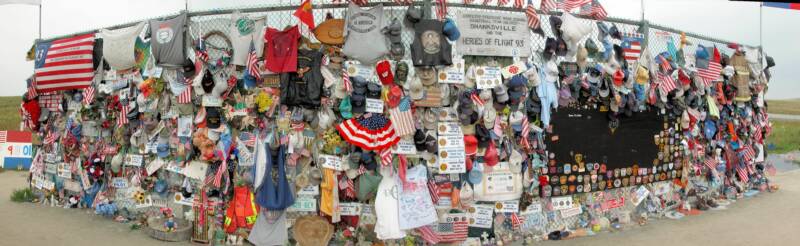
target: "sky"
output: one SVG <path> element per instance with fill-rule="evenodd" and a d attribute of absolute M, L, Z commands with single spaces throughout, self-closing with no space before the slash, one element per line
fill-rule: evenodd
<path fill-rule="evenodd" d="M 759 2 L 730 2 L 726 0 L 644 0 L 644 16 L 649 22 L 748 45 L 759 45 Z M 136 21 L 176 13 L 185 8 L 185 0 L 42 0 L 42 37 L 46 38 Z M 21 5 L 0 5 L 0 32 L 4 36 L 0 41 L 0 85 L 0 96 L 16 96 L 25 93 L 25 80 L 33 73 L 33 63 L 25 61 L 25 54 L 38 36 L 39 15 L 37 6 Z M 800 98 L 800 83 L 796 71 L 800 66 L 800 31 L 796 25 L 800 24 L 800 11 L 764 7 L 763 12 L 763 51 L 774 58 L 777 65 L 771 69 L 773 76 L 769 86 L 768 99 Z M 296 5 L 302 0 L 187 0 L 190 11 L 223 8 L 256 6 L 261 4 L 290 3 Z M 600 0 L 610 16 L 636 20 L 640 20 L 642 15 L 640 0 Z M 313 0 L 313 3 L 329 2 L 332 0 Z M 534 0 L 537 7 L 540 0 Z"/>

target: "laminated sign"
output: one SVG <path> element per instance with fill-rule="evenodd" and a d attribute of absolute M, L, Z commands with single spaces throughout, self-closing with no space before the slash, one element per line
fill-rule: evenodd
<path fill-rule="evenodd" d="M 439 173 L 462 173 L 466 172 L 466 166 L 465 162 L 466 155 L 464 146 L 463 135 L 459 123 L 455 122 L 440 122 L 437 129 L 438 133 L 437 141 L 439 153 L 438 157 L 439 163 Z"/>
<path fill-rule="evenodd" d="M 465 77 L 465 63 L 463 58 L 461 59 L 453 59 L 453 64 L 444 68 L 439 70 L 438 79 L 439 83 L 458 84 L 463 84 Z"/>
<path fill-rule="evenodd" d="M 531 55 L 530 44 L 530 33 L 527 24 L 527 17 L 521 12 L 502 12 L 468 11 L 466 10 L 457 12 L 458 25 L 461 32 L 461 36 L 456 45 L 458 54 L 465 55 L 488 56 L 521 57 L 527 57 Z"/>

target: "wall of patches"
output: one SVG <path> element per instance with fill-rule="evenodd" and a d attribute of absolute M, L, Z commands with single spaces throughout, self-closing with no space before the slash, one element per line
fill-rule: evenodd
<path fill-rule="evenodd" d="M 454 243 L 475 245 L 569 238 L 647 222 L 648 218 L 675 217 L 716 207 L 767 189 L 764 141 L 771 129 L 764 99 L 773 60 L 754 47 L 643 22 L 611 18 L 597 1 L 580 6 L 551 5 L 499 4 L 416 1 L 338 1 L 297 5 L 267 5 L 241 9 L 196 11 L 39 41 L 34 46 L 36 66 L 20 108 L 26 128 L 34 132 L 38 143 L 31 168 L 31 183 L 44 204 L 89 209 L 120 222 L 142 224 L 149 235 L 161 240 L 240 244 L 245 240 L 257 245 L 351 243 Z"/>

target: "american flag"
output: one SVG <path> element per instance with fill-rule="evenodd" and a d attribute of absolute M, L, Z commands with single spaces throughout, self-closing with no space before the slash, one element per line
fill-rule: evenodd
<path fill-rule="evenodd" d="M 762 131 L 763 127 L 759 126 L 761 125 L 756 124 L 756 128 L 754 133 L 754 137 L 755 141 L 759 143 L 763 143 L 763 133 Z"/>
<path fill-rule="evenodd" d="M 723 69 L 721 65 L 718 61 L 709 61 L 708 66 L 707 68 L 697 68 L 698 75 L 703 81 L 706 85 L 706 86 L 710 86 L 711 83 L 715 81 L 719 80 L 722 69 Z"/>
<path fill-rule="evenodd" d="M 192 87 L 190 86 L 186 86 L 186 89 L 178 95 L 177 99 L 177 103 L 182 104 L 188 104 L 192 102 Z"/>
<path fill-rule="evenodd" d="M 754 160 L 755 156 L 755 152 L 751 146 L 752 145 L 746 145 L 740 150 L 740 154 L 745 161 L 748 162 Z"/>
<path fill-rule="evenodd" d="M 195 56 L 197 60 L 195 61 L 196 65 L 199 61 L 206 62 L 207 62 L 209 58 L 206 46 L 204 41 L 201 36 L 200 38 L 199 36 L 195 49 Z"/>
<path fill-rule="evenodd" d="M 52 131 L 51 130 L 45 139 L 44 138 L 44 143 L 45 145 L 49 145 L 55 142 L 58 138 L 58 134 Z"/>
<path fill-rule="evenodd" d="M 8 132 L 6 131 L 0 131 L 0 143 L 5 143 L 7 142 Z"/>
<path fill-rule="evenodd" d="M 548 13 L 558 8 L 558 3 L 557 5 L 556 0 L 542 0 L 540 6 L 540 8 L 543 12 Z"/>
<path fill-rule="evenodd" d="M 656 58 L 660 66 L 665 72 L 669 72 L 672 68 L 672 67 L 669 61 L 665 56 L 666 55 L 660 55 Z"/>
<path fill-rule="evenodd" d="M 47 92 L 85 88 L 91 85 L 94 76 L 93 61 L 94 33 L 52 41 L 37 43 L 36 48 L 35 71 L 36 89 L 40 92 Z"/>
<path fill-rule="evenodd" d="M 511 223 L 513 228 L 518 228 L 522 225 L 522 221 L 518 214 L 515 211 L 513 214 L 512 212 L 510 216 L 511 220 Z"/>
<path fill-rule="evenodd" d="M 432 229 L 431 225 L 426 225 L 421 227 L 417 228 L 417 232 L 420 233 L 422 238 L 428 243 L 432 245 L 438 244 L 441 240 L 441 239 L 437 233 Z"/>
<path fill-rule="evenodd" d="M 595 18 L 597 20 L 604 20 L 607 18 L 608 14 L 605 9 L 600 3 L 598 0 L 593 0 L 591 4 L 591 16 Z"/>
<path fill-rule="evenodd" d="M 409 5 L 413 3 L 413 0 L 393 0 L 395 3 L 403 5 Z"/>
<path fill-rule="evenodd" d="M 514 0 L 514 8 L 521 9 L 522 9 L 522 8 L 524 4 L 524 0 Z"/>
<path fill-rule="evenodd" d="M 510 0 L 497 0 L 497 6 L 504 6 L 508 4 Z"/>
<path fill-rule="evenodd" d="M 384 166 L 390 166 L 392 163 L 392 159 L 391 148 L 385 148 L 380 151 L 381 163 Z"/>
<path fill-rule="evenodd" d="M 343 68 L 341 74 L 342 72 L 343 83 L 345 90 L 345 91 L 349 93 L 352 92 L 353 88 L 351 83 L 349 73 L 346 68 Z"/>
<path fill-rule="evenodd" d="M 736 171 L 741 181 L 747 183 L 749 182 L 749 175 L 747 172 L 746 168 L 740 166 L 736 166 Z"/>
<path fill-rule="evenodd" d="M 129 109 L 129 105 L 127 104 L 123 105 L 122 105 L 120 110 L 119 115 L 117 119 L 117 125 L 121 127 L 129 123 L 127 116 L 127 113 Z"/>
<path fill-rule="evenodd" d="M 434 179 L 431 178 L 427 183 L 427 184 L 431 198 L 433 204 L 438 204 L 440 197 L 439 195 L 440 189 L 436 183 Z"/>
<path fill-rule="evenodd" d="M 362 7 L 367 5 L 368 4 L 368 0 L 351 0 L 351 2 L 355 3 L 357 5 L 362 6 Z"/>
<path fill-rule="evenodd" d="M 93 102 L 95 95 L 95 88 L 91 86 L 90 86 L 83 90 L 83 102 L 85 105 L 89 105 Z"/>
<path fill-rule="evenodd" d="M 35 98 L 38 96 L 38 92 L 36 90 L 35 81 L 36 80 L 31 77 L 32 78 L 27 79 L 27 97 L 30 99 Z"/>
<path fill-rule="evenodd" d="M 658 78 L 659 76 L 660 84 L 660 88 L 665 92 L 663 93 L 668 93 L 677 88 L 676 84 L 674 80 L 671 75 L 666 74 L 662 73 L 659 73 Z"/>
<path fill-rule="evenodd" d="M 534 29 L 539 28 L 540 24 L 540 20 L 538 16 L 538 14 L 532 3 L 532 0 L 528 0 L 528 5 L 526 9 L 526 13 L 528 26 L 529 28 Z"/>
<path fill-rule="evenodd" d="M 475 92 L 471 93 L 470 97 L 473 102 L 474 103 L 479 106 L 483 107 L 485 102 L 480 98 L 476 90 Z"/>
<path fill-rule="evenodd" d="M 621 44 L 623 51 L 625 60 L 630 64 L 635 64 L 639 60 L 642 51 L 643 35 L 639 33 L 626 33 L 623 37 L 623 41 Z"/>
<path fill-rule="evenodd" d="M 447 14 L 447 0 L 435 0 L 437 1 L 436 6 L 437 6 L 436 13 L 439 20 L 443 20 L 446 18 Z"/>
<path fill-rule="evenodd" d="M 256 81 L 261 80 L 261 77 L 258 65 L 259 61 L 257 53 L 255 49 L 255 43 L 251 42 L 248 59 L 247 66 L 248 74 L 252 76 Z"/>
<path fill-rule="evenodd" d="M 568 12 L 572 10 L 572 9 L 579 8 L 583 6 L 592 2 L 592 0 L 563 0 L 563 1 L 559 3 L 559 7 L 564 10 Z"/>
<path fill-rule="evenodd" d="M 390 118 L 393 127 L 395 131 L 398 136 L 405 136 L 414 133 L 416 129 L 414 117 L 411 108 L 411 100 L 407 97 L 403 97 L 397 107 L 389 109 L 390 114 Z"/>
<path fill-rule="evenodd" d="M 707 157 L 704 163 L 709 169 L 716 169 L 716 167 L 718 163 L 717 159 L 713 157 Z"/>
<path fill-rule="evenodd" d="M 529 148 L 530 146 L 528 138 L 530 131 L 530 129 L 529 124 L 527 116 L 525 116 L 522 123 L 521 139 L 520 142 L 523 147 Z"/>
<path fill-rule="evenodd" d="M 455 214 L 449 214 L 445 215 L 444 221 L 440 220 L 436 227 L 436 232 L 441 239 L 440 243 L 441 242 L 458 242 L 466 240 L 468 233 L 468 229 L 469 221 L 465 213 L 459 213 Z"/>
<path fill-rule="evenodd" d="M 483 5 L 489 5 L 487 4 L 493 0 L 483 0 Z"/>
<path fill-rule="evenodd" d="M 340 190 L 344 190 L 344 196 L 348 198 L 354 198 L 356 197 L 354 182 L 350 179 L 345 176 L 344 176 L 342 180 L 340 180 L 339 185 Z"/>

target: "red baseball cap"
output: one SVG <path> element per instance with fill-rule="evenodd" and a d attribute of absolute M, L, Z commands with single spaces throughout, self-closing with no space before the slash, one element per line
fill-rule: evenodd
<path fill-rule="evenodd" d="M 625 75 L 623 71 L 620 69 L 618 69 L 613 75 L 613 81 L 614 85 L 619 86 L 620 86 L 623 84 L 623 80 Z"/>
<path fill-rule="evenodd" d="M 384 60 L 379 62 L 376 64 L 376 72 L 382 84 L 386 85 L 394 82 L 393 74 L 391 70 L 391 65 L 389 61 L 388 60 Z"/>
<path fill-rule="evenodd" d="M 392 84 L 390 87 L 387 97 L 387 105 L 391 108 L 397 107 L 399 104 L 403 96 L 403 92 L 401 88 L 399 86 Z"/>
<path fill-rule="evenodd" d="M 465 152 L 467 156 L 475 155 L 477 152 L 478 142 L 477 138 L 473 135 L 464 135 L 464 139 L 463 139 L 465 147 Z"/>

